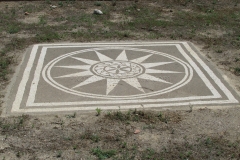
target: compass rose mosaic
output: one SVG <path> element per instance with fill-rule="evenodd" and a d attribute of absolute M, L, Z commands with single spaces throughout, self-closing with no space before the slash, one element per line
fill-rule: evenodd
<path fill-rule="evenodd" d="M 10 106 L 6 107 L 5 113 L 26 113 L 69 111 L 82 111 L 95 110 L 96 108 L 109 109 L 127 109 L 143 107 L 148 108 L 174 107 L 192 105 L 221 105 L 238 104 L 238 96 L 221 77 L 219 73 L 213 69 L 200 58 L 197 50 L 190 44 L 186 42 L 141 42 L 137 43 L 102 43 L 68 44 L 50 44 L 34 45 L 31 51 L 27 53 L 19 71 L 21 79 L 17 78 L 10 93 L 16 95 L 11 97 L 8 103 Z"/>
<path fill-rule="evenodd" d="M 150 50 L 139 49 L 131 48 L 111 47 L 100 49 L 96 48 L 84 50 L 79 53 L 69 54 L 60 58 L 57 58 L 49 63 L 44 69 L 43 77 L 48 83 L 57 88 L 61 88 L 70 93 L 77 95 L 82 95 L 90 97 L 94 97 L 110 99 L 131 99 L 131 98 L 151 96 L 157 94 L 166 93 L 167 91 L 171 91 L 180 87 L 186 84 L 187 80 L 192 77 L 188 72 L 192 72 L 192 68 L 181 60 L 175 57 L 163 53 Z M 81 86 L 92 87 L 92 84 L 100 81 L 104 81 L 106 86 L 102 91 L 97 94 L 91 93 L 93 90 L 89 89 L 81 92 Z M 76 79 L 77 84 L 72 84 L 71 88 L 60 84 L 63 79 L 66 81 L 70 79 Z M 63 68 L 69 71 L 74 70 L 76 71 L 73 73 L 67 73 L 59 76 L 51 77 L 55 73 L 60 73 Z M 117 58 L 110 58 L 104 54 L 104 50 L 110 50 L 116 54 Z M 69 59 L 73 59 L 76 61 L 74 65 L 61 65 L 64 61 L 68 61 Z M 119 85 L 125 92 L 125 96 L 123 96 L 118 92 L 114 92 Z M 152 57 L 158 58 L 159 60 L 155 62 L 146 61 Z M 130 59 L 128 58 L 127 54 L 134 54 L 138 58 Z M 95 53 L 99 60 L 92 60 L 91 58 L 93 55 L 89 53 Z M 159 85 L 158 89 L 151 88 L 151 84 Z M 162 65 L 168 68 L 172 68 L 172 70 L 165 69 L 161 69 Z M 164 80 L 163 74 L 169 78 L 169 80 Z M 76 65 L 78 62 L 86 64 L 80 65 Z M 81 58 L 84 55 L 89 57 L 87 58 Z M 129 85 L 120 85 L 124 82 Z M 131 92 L 126 92 L 129 90 L 134 90 Z M 177 79 L 177 81 L 173 81 L 173 79 Z M 164 61 L 160 61 L 162 58 Z M 147 87 L 150 86 L 150 89 Z"/>

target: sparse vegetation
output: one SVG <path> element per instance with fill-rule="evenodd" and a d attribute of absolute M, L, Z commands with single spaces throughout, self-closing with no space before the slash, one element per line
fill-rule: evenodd
<path fill-rule="evenodd" d="M 236 67 L 235 69 L 234 67 L 234 72 L 236 75 L 240 75 L 240 67 Z"/>
<path fill-rule="evenodd" d="M 75 111 L 72 115 L 68 115 L 65 117 L 70 118 L 76 118 L 76 112 Z"/>
<path fill-rule="evenodd" d="M 29 118 L 29 116 L 27 115 L 23 115 L 18 117 L 17 117 L 12 120 L 14 121 L 7 122 L 9 121 L 5 122 L 0 122 L 0 127 L 2 131 L 10 131 L 17 130 L 25 128 L 24 124 Z"/>
<path fill-rule="evenodd" d="M 56 157 L 59 158 L 62 156 L 62 151 L 58 151 Z"/>
<path fill-rule="evenodd" d="M 19 32 L 20 28 L 19 27 L 14 25 L 10 25 L 8 29 L 8 33 L 13 34 Z"/>
<path fill-rule="evenodd" d="M 66 157 L 72 156 L 78 159 L 84 158 L 86 159 L 92 156 L 100 160 L 109 159 L 124 160 L 141 159 L 145 160 L 164 159 L 226 159 L 230 157 L 230 159 L 238 159 L 240 152 L 240 140 L 229 141 L 217 132 L 210 136 L 201 131 L 200 134 L 191 133 L 199 127 L 213 127 L 212 125 L 202 126 L 198 120 L 209 123 L 209 120 L 201 120 L 202 115 L 217 118 L 222 111 L 209 112 L 206 108 L 205 110 L 193 111 L 191 114 L 185 111 L 162 111 L 161 113 L 136 110 L 124 112 L 119 110 L 115 112 L 109 113 L 101 117 L 95 117 L 93 113 L 88 118 L 87 123 L 82 123 L 80 115 L 73 119 L 66 117 L 65 122 L 65 127 L 56 127 L 63 125 L 57 116 L 48 116 L 47 125 L 43 125 L 40 117 L 36 119 L 34 116 L 23 115 L 18 117 L 8 118 L 0 118 L 0 134 L 9 136 L 4 136 L 3 141 L 11 144 L 11 146 L 2 152 L 6 158 L 8 151 L 14 151 L 16 157 L 26 159 L 36 157 L 39 151 L 46 154 L 50 152 L 54 153 L 51 158 L 60 158 L 65 159 Z M 26 147 L 23 148 L 17 147 L 17 144 L 12 143 L 16 139 L 14 137 L 22 140 L 18 142 Z M 139 127 L 143 129 L 139 135 L 133 133 L 135 127 Z M 170 135 L 177 138 L 165 140 L 167 137 L 157 136 L 159 133 L 168 136 Z M 180 121 L 183 117 L 188 120 L 187 123 L 194 123 L 199 125 L 190 125 Z M 167 124 L 159 117 L 169 116 Z M 139 121 L 135 121 L 134 114 L 140 114 Z M 119 119 L 120 114 L 125 117 L 129 117 L 127 120 Z M 188 119 L 192 116 L 197 116 L 199 119 Z M 35 124 L 35 130 L 31 128 L 33 121 Z M 193 127 L 192 130 L 185 131 L 187 127 Z M 94 116 L 96 120 L 89 122 Z M 58 123 L 49 123 L 56 120 Z M 231 110 L 232 114 L 237 110 Z M 187 134 L 178 135 L 183 132 Z M 143 118 L 148 116 L 152 118 Z M 158 145 L 161 140 L 161 146 Z M 46 120 L 46 117 L 41 118 Z M 223 133 L 227 136 L 228 133 Z"/>
<path fill-rule="evenodd" d="M 97 111 L 96 116 L 99 116 L 101 114 L 102 110 L 100 108 L 96 108 L 96 113 Z"/>
<path fill-rule="evenodd" d="M 97 1 L 93 4 L 96 6 L 101 6 L 101 2 Z"/>
<path fill-rule="evenodd" d="M 74 41 L 79 42 L 122 40 L 188 40 L 200 45 L 204 52 L 215 63 L 226 61 L 224 69 L 233 73 L 233 77 L 238 80 L 240 73 L 240 31 L 239 22 L 240 18 L 239 1 L 227 1 L 205 0 L 198 1 L 186 0 L 141 1 L 137 2 L 131 1 L 83 1 L 47 1 L 31 2 L 27 1 L 19 2 L 0 2 L 0 88 L 4 90 L 13 72 L 14 65 L 19 63 L 18 57 L 22 54 L 27 46 L 37 43 Z M 85 117 L 75 113 L 69 115 L 44 117 L 23 115 L 18 117 L 10 117 L 0 118 L 0 128 L 1 140 L 0 159 L 8 159 L 9 155 L 16 159 L 42 159 L 38 156 L 45 156 L 51 159 L 97 159 L 131 160 L 136 159 L 152 160 L 157 159 L 239 159 L 240 152 L 239 129 L 239 109 L 210 111 L 206 109 L 200 110 L 193 110 L 189 104 L 189 111 L 166 111 L 130 110 L 125 112 L 121 110 L 105 113 L 98 107 L 95 112 Z M 104 14 L 100 16 L 92 14 L 94 7 L 101 9 Z M 136 128 L 141 128 L 140 134 L 133 134 Z M 50 4 L 57 5 L 56 9 L 51 9 Z M 23 15 L 26 11 L 30 15 Z"/>
<path fill-rule="evenodd" d="M 154 5 L 148 5 L 153 2 L 130 2 L 126 4 L 114 1 L 110 3 L 97 1 L 93 2 L 83 2 L 85 3 L 71 1 L 67 2 L 60 1 L 56 2 L 60 8 L 56 9 L 56 13 L 62 8 L 64 13 L 51 16 L 47 16 L 43 14 L 39 15 L 37 25 L 33 23 L 26 23 L 21 21 L 24 11 L 33 14 L 40 12 L 49 12 L 51 11 L 48 5 L 53 3 L 51 1 L 41 2 L 37 5 L 31 3 L 23 2 L 17 7 L 11 8 L 7 7 L 2 10 L 0 16 L 0 31 L 3 32 L 5 31 L 10 34 L 16 34 L 23 31 L 27 34 L 35 33 L 35 36 L 22 45 L 24 49 L 27 45 L 39 42 L 65 41 L 71 39 L 74 41 L 96 41 L 106 39 L 151 39 L 170 39 L 193 40 L 205 44 L 205 48 L 212 50 L 215 48 L 231 46 L 232 49 L 239 48 L 239 26 L 238 22 L 240 15 L 237 8 L 238 4 L 228 4 L 232 9 L 219 7 L 224 2 L 206 1 L 204 0 L 198 3 L 193 1 L 182 1 L 174 2 L 164 1 L 162 6 L 154 7 Z M 100 7 L 103 11 L 105 15 L 98 16 L 85 12 L 85 9 L 92 5 Z M 212 30 L 219 30 L 227 33 L 220 36 L 212 37 Z M 5 72 L 1 73 L 2 79 L 6 80 L 6 76 L 9 72 L 9 68 L 7 65 Z M 116 19 L 112 16 L 116 13 L 126 18 L 122 20 Z M 15 48 L 11 50 L 2 50 L 1 52 L 9 53 L 19 48 Z M 216 53 L 222 53 L 222 49 L 217 49 Z M 209 36 L 204 36 L 203 32 L 207 32 Z M 3 44 L 8 45 L 12 43 L 4 42 Z M 73 8 L 67 8 L 70 4 Z M 221 26 L 220 30 L 215 26 Z M 159 2 L 154 2 L 157 6 Z M 56 26 L 51 24 L 56 22 Z M 80 13 L 77 12 L 82 8 Z M 190 11 L 185 10 L 189 8 Z M 4 59 L 8 57 L 1 57 Z M 64 5 L 66 3 L 69 5 Z"/>
<path fill-rule="evenodd" d="M 114 150 L 108 150 L 104 151 L 99 148 L 96 148 L 92 149 L 92 154 L 96 155 L 97 156 L 99 160 L 102 160 L 110 158 L 116 154 L 116 151 Z"/>
<path fill-rule="evenodd" d="M 139 111 L 135 109 L 136 110 L 129 110 L 129 111 L 125 113 L 125 112 L 118 111 L 106 114 L 105 117 L 112 120 L 117 120 L 128 123 L 129 121 L 138 122 L 155 123 L 157 123 L 159 121 L 166 123 L 171 120 L 172 116 L 171 113 L 167 113 L 163 114 L 160 112 L 159 114 L 153 113 L 155 112 L 145 111 Z M 179 116 L 178 120 L 181 121 L 181 119 Z M 174 118 L 176 118 L 175 116 Z"/>

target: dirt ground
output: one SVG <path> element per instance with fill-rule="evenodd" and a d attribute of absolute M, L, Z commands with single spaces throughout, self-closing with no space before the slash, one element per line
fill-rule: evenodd
<path fill-rule="evenodd" d="M 15 70 L 28 46 L 36 43 L 57 42 L 83 42 L 106 41 L 136 41 L 185 40 L 193 42 L 202 52 L 207 60 L 212 62 L 225 76 L 224 77 L 239 95 L 240 89 L 240 2 L 235 0 L 181 0 L 117 1 L 53 1 L 47 0 L 38 2 L 0 2 L 0 87 L 2 102 L 8 85 Z M 140 159 L 187 159 L 191 160 L 210 159 L 240 159 L 240 111 L 239 106 L 232 106 L 222 109 L 197 109 L 193 106 L 186 110 L 166 110 L 160 111 L 153 110 L 103 111 L 96 117 L 97 112 L 85 114 L 73 113 L 69 115 L 59 114 L 45 116 L 24 115 L 16 117 L 0 117 L 0 159 L 70 159 L 74 160 L 109 159 L 135 160 Z M 94 9 L 99 9 L 103 11 L 103 15 L 92 15 Z"/>

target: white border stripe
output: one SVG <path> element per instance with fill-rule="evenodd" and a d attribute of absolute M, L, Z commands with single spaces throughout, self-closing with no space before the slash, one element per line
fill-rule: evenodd
<path fill-rule="evenodd" d="M 217 90 L 213 87 L 211 83 L 203 73 L 200 69 L 194 62 L 185 52 L 180 45 L 176 45 L 178 49 L 191 65 L 195 70 L 204 82 L 206 85 L 210 90 L 216 98 L 222 98 L 222 97 Z M 198 57 L 194 57 L 198 62 L 200 58 Z M 193 55 L 197 54 L 195 52 L 193 53 L 189 52 Z M 205 65 L 204 63 L 203 65 Z"/>
<path fill-rule="evenodd" d="M 190 97 L 176 98 L 162 99 L 144 100 L 133 100 L 115 101 L 96 101 L 92 101 L 74 102 L 62 102 L 38 103 L 32 103 L 28 106 L 30 107 L 35 106 L 33 107 L 48 106 L 62 106 L 81 105 L 96 104 L 119 104 L 136 103 L 143 103 L 152 102 L 150 103 L 159 102 L 163 102 L 180 101 L 186 101 L 195 100 L 206 99 L 210 99 L 217 98 L 214 96 L 200 96 L 198 97 Z"/>
<path fill-rule="evenodd" d="M 111 42 L 113 43 L 105 42 L 106 43 L 102 42 L 88 43 L 62 43 L 46 44 L 35 44 L 37 45 L 46 46 L 44 45 L 49 46 L 63 46 L 70 45 L 68 46 L 79 45 L 77 46 L 81 45 L 79 46 L 90 45 L 94 46 L 97 45 L 117 45 L 121 44 L 123 45 L 128 44 L 133 45 L 140 44 L 140 45 L 144 43 L 145 44 L 166 44 L 170 43 L 168 44 L 184 43 L 186 41 L 170 41 L 166 42 L 168 41 L 158 42 L 139 42 L 141 41 L 137 42 L 133 41 L 134 42 L 129 41 L 131 42 Z"/>
<path fill-rule="evenodd" d="M 12 110 L 10 111 L 14 112 L 19 110 L 20 106 L 25 90 L 26 85 L 29 78 L 30 74 L 33 64 L 35 58 L 37 53 L 38 47 L 38 45 L 34 45 L 28 62 L 25 70 L 23 74 L 23 77 L 19 85 L 15 100 L 13 103 Z"/>
<path fill-rule="evenodd" d="M 43 66 L 44 60 L 46 54 L 47 48 L 45 47 L 43 47 L 41 51 L 41 53 L 37 65 L 33 80 L 31 84 L 31 87 L 29 95 L 36 95 L 38 83 L 39 83 L 41 73 L 37 72 L 36 71 L 41 70 Z M 29 104 L 34 103 L 35 99 L 35 96 L 32 96 L 28 98 L 27 103 L 26 105 L 28 106 Z M 36 87 L 33 87 L 34 86 Z"/>
<path fill-rule="evenodd" d="M 214 81 L 220 88 L 232 103 L 237 102 L 238 104 L 238 102 L 231 93 L 221 81 L 214 73 L 200 58 L 192 49 L 189 45 L 189 44 L 185 42 L 183 43 L 186 48 L 193 56 L 206 71 Z"/>
<path fill-rule="evenodd" d="M 69 107 L 61 108 L 44 108 L 42 109 L 38 108 L 30 109 L 32 108 L 22 109 L 17 112 L 31 113 L 29 112 L 53 112 L 66 111 L 64 112 L 71 111 L 89 111 L 97 109 L 95 108 L 105 109 L 103 110 L 121 109 L 127 109 L 144 108 L 152 108 L 157 107 L 159 108 L 177 106 L 184 106 L 195 105 L 212 104 L 229 104 L 229 100 L 222 100 L 218 101 L 199 101 L 191 102 L 175 103 L 157 104 L 146 104 L 134 105 L 130 105 L 106 106 L 98 106 L 84 107 L 78 108 L 80 107 L 75 107 L 67 108 Z"/>

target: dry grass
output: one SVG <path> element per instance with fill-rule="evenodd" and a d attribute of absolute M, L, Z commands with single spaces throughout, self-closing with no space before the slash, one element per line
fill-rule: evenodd
<path fill-rule="evenodd" d="M 39 2 L 0 2 L 0 81 L 1 89 L 5 88 L 12 73 L 11 69 L 16 63 L 21 51 L 30 45 L 35 43 L 73 41 L 80 42 L 122 40 L 188 40 L 203 46 L 207 55 L 213 62 L 222 66 L 237 78 L 240 74 L 240 20 L 239 1 L 235 0 L 228 1 L 204 0 L 199 1 L 187 0 L 170 0 L 140 1 L 136 3 L 132 1 L 113 2 L 53 1 L 48 0 Z M 6 159 L 108 159 L 174 159 L 239 159 L 240 151 L 238 130 L 239 118 L 235 114 L 240 112 L 237 110 L 217 111 L 201 110 L 188 112 L 164 112 L 134 111 L 126 112 L 119 111 L 106 113 L 101 113 L 97 118 L 94 114 L 83 118 L 77 115 L 55 116 L 43 117 L 25 116 L 5 118 L 0 118 L 0 158 Z M 104 14 L 100 16 L 92 14 L 94 8 L 102 9 Z M 223 119 L 227 122 L 219 128 L 219 122 Z M 134 129 L 141 129 L 141 134 L 134 134 Z M 50 8 L 50 4 L 57 5 L 56 9 Z M 27 11 L 30 15 L 23 15 Z M 209 121 L 204 119 L 209 117 Z"/>
<path fill-rule="evenodd" d="M 59 158 L 68 159 L 109 159 L 129 160 L 136 159 L 183 159 L 239 159 L 240 149 L 240 141 L 236 140 L 232 141 L 225 138 L 221 134 L 217 133 L 213 135 L 203 134 L 197 134 L 193 135 L 184 131 L 186 126 L 182 120 L 189 121 L 191 116 L 206 116 L 219 117 L 216 113 L 221 114 L 221 111 L 212 113 L 207 110 L 188 112 L 183 112 L 166 111 L 159 114 L 148 111 L 139 111 L 135 110 L 126 112 L 118 111 L 110 113 L 104 113 L 100 116 L 96 117 L 94 114 L 84 121 L 80 121 L 81 116 L 74 114 L 75 116 L 66 115 L 65 117 L 53 116 L 48 117 L 48 121 L 43 123 L 42 119 L 31 116 L 24 115 L 19 117 L 14 117 L 6 119 L 0 118 L 0 133 L 2 136 L 2 142 L 3 147 L 0 151 L 3 155 L 11 157 L 10 153 L 14 153 L 11 159 L 55 159 Z M 135 129 L 140 129 L 140 134 L 134 134 Z M 168 117 L 166 121 L 163 117 Z M 88 119 L 92 119 L 91 123 Z M 198 123 L 194 119 L 194 123 Z M 212 126 L 206 126 L 207 128 Z"/>

